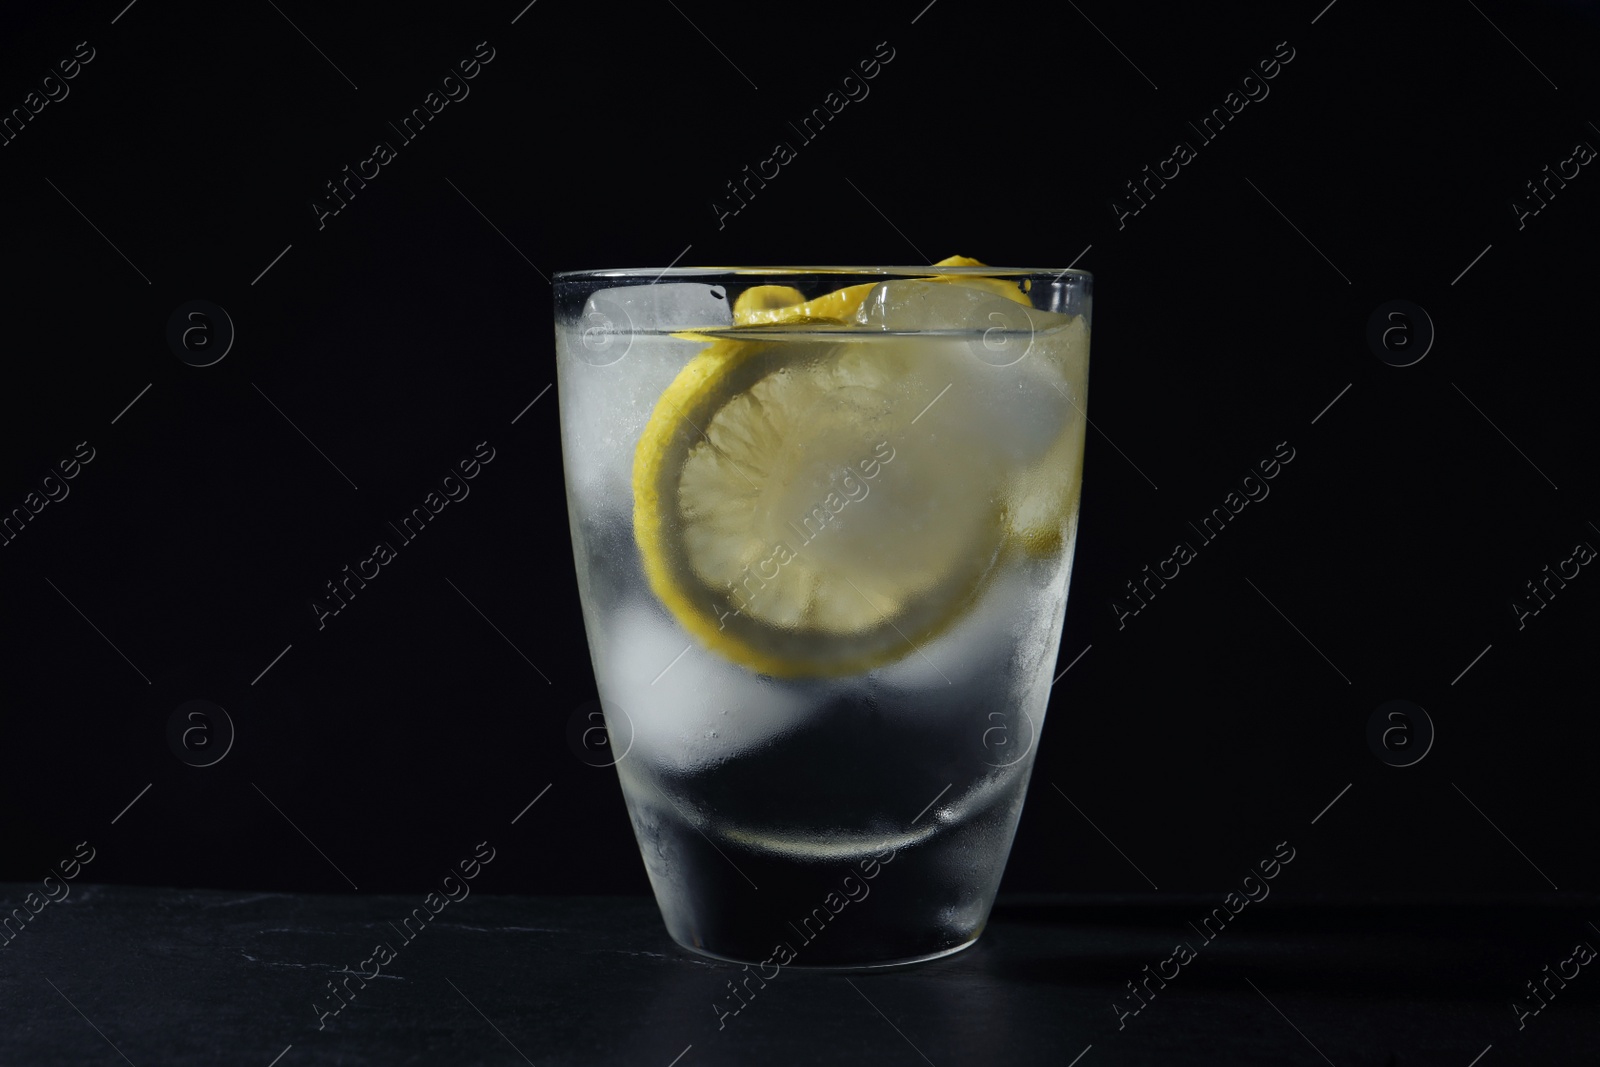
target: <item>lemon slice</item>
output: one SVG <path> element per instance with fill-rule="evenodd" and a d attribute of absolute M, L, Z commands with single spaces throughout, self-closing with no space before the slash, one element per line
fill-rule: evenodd
<path fill-rule="evenodd" d="M 833 319 L 848 322 L 855 320 L 865 299 L 878 283 L 864 283 L 840 289 L 809 301 L 795 287 L 774 285 L 757 286 L 746 290 L 734 301 L 733 313 L 735 325 L 762 325 L 790 321 L 798 317 Z M 1030 302 L 1018 284 L 1000 279 L 954 275 L 928 276 L 927 281 L 959 284 L 992 292 L 1024 305 Z M 938 267 L 980 267 L 985 265 L 971 257 L 951 256 L 932 265 Z"/>
<path fill-rule="evenodd" d="M 734 322 L 736 326 L 763 325 L 793 321 L 798 318 L 818 318 L 850 322 L 866 296 L 875 286 L 873 282 L 839 289 L 808 302 L 799 289 L 789 286 L 769 285 L 753 287 L 744 291 L 735 301 L 733 309 Z"/>
<path fill-rule="evenodd" d="M 1058 393 L 1063 403 L 1062 429 L 1041 459 L 1014 474 L 1006 491 L 1009 502 L 1007 522 L 1013 541 L 1029 556 L 1044 557 L 1060 551 L 1069 537 L 1079 501 L 1086 421 L 1084 387 L 1086 383 L 1089 342 L 1087 324 L 1080 314 L 1065 327 L 1035 339 L 1032 370 Z"/>
<path fill-rule="evenodd" d="M 1080 493 L 1084 430 L 1080 421 L 1076 426 L 1064 431 L 1041 463 L 1018 474 L 1013 480 L 1008 494 L 1012 502 L 1007 513 L 1007 525 L 1013 541 L 1030 557 L 1047 557 L 1061 550 L 1070 532 L 1067 528 L 1075 513 Z"/>
<path fill-rule="evenodd" d="M 973 358 L 971 337 L 860 332 L 885 305 L 863 306 L 879 284 L 867 282 L 810 299 L 788 285 L 747 289 L 734 301 L 734 328 L 676 335 L 709 343 L 662 393 L 637 446 L 633 465 L 634 531 L 647 580 L 662 603 L 697 640 L 734 662 L 775 677 L 836 676 L 864 671 L 909 655 L 964 614 L 1013 544 L 1030 556 L 1059 552 L 1077 498 L 1083 427 L 1056 409 L 1026 457 L 1008 453 L 973 427 L 994 419 L 995 390 L 1022 388 L 1070 400 L 1088 351 L 1082 319 L 1027 311 L 1044 328 L 1034 360 L 1000 371 Z M 949 307 L 999 296 L 1031 309 L 1029 298 L 1013 280 L 943 275 L 927 279 L 985 291 L 950 295 Z M 954 256 L 940 266 L 982 266 L 974 260 Z"/>
<path fill-rule="evenodd" d="M 635 537 L 651 588 L 682 625 L 702 643 L 735 662 L 776 677 L 833 676 L 858 672 L 907 656 L 958 618 L 978 593 L 1000 558 L 1006 535 L 1003 466 L 993 452 L 970 446 L 972 412 L 941 391 L 963 372 L 967 353 L 917 342 L 875 343 L 871 338 L 818 336 L 813 328 L 826 319 L 800 316 L 715 341 L 688 363 L 658 401 L 636 450 L 633 474 Z"/>

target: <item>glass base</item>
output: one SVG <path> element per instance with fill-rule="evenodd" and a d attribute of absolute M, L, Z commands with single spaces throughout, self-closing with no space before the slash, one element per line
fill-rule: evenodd
<path fill-rule="evenodd" d="M 773 964 L 783 970 L 790 970 L 821 974 L 830 973 L 848 973 L 868 971 L 882 971 L 908 968 L 954 955 L 964 951 L 976 944 L 982 932 L 961 943 L 932 953 L 904 958 L 853 963 L 815 964 L 810 965 L 795 963 L 781 965 Z M 681 948 L 698 956 L 724 963 L 739 966 L 760 966 L 763 961 L 736 958 L 719 954 L 704 948 L 673 940 Z"/>

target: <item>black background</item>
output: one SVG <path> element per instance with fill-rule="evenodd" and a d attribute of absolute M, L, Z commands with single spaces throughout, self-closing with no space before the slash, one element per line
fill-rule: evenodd
<path fill-rule="evenodd" d="M 8 513 L 82 440 L 96 458 L 0 552 L 0 880 L 34 881 L 86 839 L 98 850 L 85 881 L 331 892 L 424 890 L 483 838 L 500 847 L 488 893 L 647 892 L 614 772 L 584 765 L 566 743 L 568 720 L 594 695 L 564 514 L 548 276 L 556 270 L 671 263 L 922 263 L 960 252 L 997 264 L 1082 267 L 1097 275 L 1092 405 L 1076 569 L 1057 685 L 1004 889 L 1015 891 L 1191 890 L 1232 884 L 1283 839 L 1300 851 L 1282 894 L 1596 889 L 1594 663 L 1600 581 L 1586 569 L 1520 631 L 1510 605 L 1521 585 L 1600 537 L 1594 468 L 1594 239 L 1600 178 L 1588 166 L 1519 230 L 1512 199 L 1582 140 L 1595 146 L 1595 5 L 1455 4 L 996 5 L 944 0 L 834 9 L 681 1 L 620 8 L 555 1 L 351 9 L 118 1 L 0 18 L 0 107 L 12 108 L 85 39 L 96 56 L 0 155 L 6 319 L 0 398 L 0 509 Z M 482 440 L 496 453 L 471 490 L 320 632 L 309 602 Z M 1197 560 L 1120 630 L 1110 602 L 1283 440 L 1296 459 Z M 321 228 L 310 204 L 484 40 L 495 58 L 413 143 Z M 747 207 L 720 226 L 711 202 L 886 40 L 895 58 Z M 184 765 L 166 744 L 168 716 L 191 698 L 221 704 L 238 730 L 228 757 L 207 769 Z M 1368 716 L 1392 698 L 1425 707 L 1438 735 L 1422 763 L 1394 769 L 1367 746 Z M 167 317 L 193 298 L 225 307 L 238 336 L 221 363 L 189 367 L 166 344 Z M 1366 343 L 1368 315 L 1393 298 L 1425 307 L 1438 336 L 1420 364 L 1390 367 Z M 1187 128 L 1284 40 L 1295 56 L 1211 145 Z M 1182 138 L 1199 155 L 1120 229 L 1111 200 Z"/>

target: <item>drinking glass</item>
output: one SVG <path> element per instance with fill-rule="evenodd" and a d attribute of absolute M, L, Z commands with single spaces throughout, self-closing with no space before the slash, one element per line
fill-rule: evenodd
<path fill-rule="evenodd" d="M 568 509 L 581 603 L 607 738 L 647 873 L 671 938 L 707 956 L 770 967 L 873 967 L 936 958 L 973 944 L 985 925 L 1012 842 L 1042 730 L 1064 615 L 1077 524 L 1084 435 L 1092 277 L 1084 271 L 941 266 L 922 267 L 687 268 L 566 272 L 554 277 L 560 418 Z"/>

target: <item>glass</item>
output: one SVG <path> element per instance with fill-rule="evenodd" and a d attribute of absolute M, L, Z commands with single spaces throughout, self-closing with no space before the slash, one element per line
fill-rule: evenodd
<path fill-rule="evenodd" d="M 1021 812 L 1051 686 L 1073 557 L 1084 436 L 1091 278 L 1087 272 L 936 266 L 897 268 L 689 268 L 561 273 L 554 278 L 560 417 L 571 532 L 584 617 L 607 735 L 641 853 L 669 934 L 683 947 L 717 958 L 769 966 L 869 967 L 936 958 L 973 944 L 986 923 Z"/>

